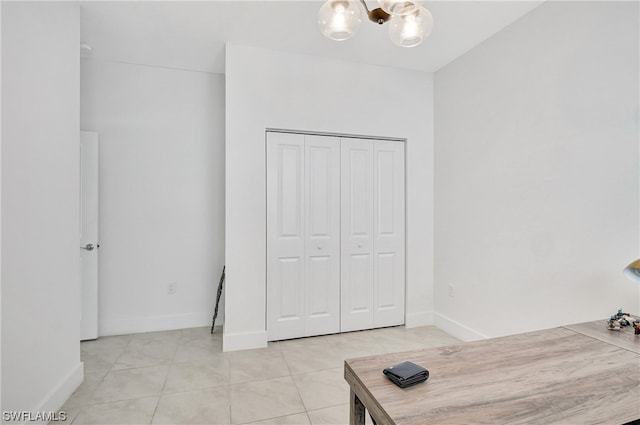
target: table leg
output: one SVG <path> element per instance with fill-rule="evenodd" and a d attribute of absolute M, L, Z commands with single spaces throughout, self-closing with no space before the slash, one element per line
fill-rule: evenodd
<path fill-rule="evenodd" d="M 350 391 L 350 425 L 365 425 L 365 408 L 361 401 L 357 396 L 352 388 Z"/>

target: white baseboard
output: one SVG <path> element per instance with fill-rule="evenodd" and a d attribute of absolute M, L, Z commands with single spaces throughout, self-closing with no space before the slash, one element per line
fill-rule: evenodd
<path fill-rule="evenodd" d="M 459 322 L 439 313 L 435 312 L 434 315 L 434 325 L 449 334 L 464 341 L 473 341 L 477 340 L 488 339 L 489 337 Z"/>
<path fill-rule="evenodd" d="M 49 392 L 40 403 L 32 412 L 55 412 L 59 410 L 84 380 L 84 366 L 82 362 L 80 362 L 73 368 L 69 372 L 60 382 L 60 383 Z M 34 424 L 41 423 L 45 424 L 49 421 L 44 421 L 40 422 L 36 421 L 28 421 Z"/>
<path fill-rule="evenodd" d="M 267 347 L 267 332 L 265 331 L 234 333 L 228 333 L 224 328 L 223 337 L 223 352 L 260 348 L 264 348 Z"/>
<path fill-rule="evenodd" d="M 130 318 L 123 319 L 103 320 L 100 321 L 100 336 L 119 335 L 148 332 L 171 330 L 207 326 L 211 326 L 212 314 L 208 313 L 193 313 L 172 315 Z M 216 325 L 222 324 L 221 318 L 216 318 Z"/>
<path fill-rule="evenodd" d="M 434 323 L 434 316 L 433 311 L 424 311 L 418 312 L 406 313 L 405 322 L 405 328 L 413 328 L 415 327 L 433 325 Z"/>

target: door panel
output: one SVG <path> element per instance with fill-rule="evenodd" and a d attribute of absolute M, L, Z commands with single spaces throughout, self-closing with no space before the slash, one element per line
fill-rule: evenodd
<path fill-rule="evenodd" d="M 307 234 L 305 255 L 306 255 L 306 306 L 305 336 L 324 334 L 339 332 L 340 326 L 340 181 L 338 172 L 340 161 L 339 138 L 307 135 L 305 139 L 306 179 L 306 230 Z"/>
<path fill-rule="evenodd" d="M 371 187 L 372 183 L 371 174 L 371 159 L 370 142 L 354 142 L 363 145 L 350 148 L 348 155 L 349 183 L 348 188 L 350 208 L 349 221 L 349 226 L 351 235 L 355 235 L 362 236 L 366 238 L 371 235 Z"/>
<path fill-rule="evenodd" d="M 99 149 L 98 134 L 94 132 L 80 132 L 80 168 L 81 172 L 80 181 L 81 186 L 80 191 L 81 196 L 80 203 L 80 246 L 85 248 L 80 250 L 81 284 L 81 318 L 80 325 L 81 331 L 80 340 L 89 340 L 98 338 L 98 274 L 99 270 L 98 247 L 99 241 L 98 236 L 99 202 Z"/>
<path fill-rule="evenodd" d="M 279 314 L 278 320 L 287 321 L 294 320 L 300 320 L 302 315 L 300 301 L 299 303 L 301 289 L 300 278 L 303 275 L 302 270 L 302 265 L 299 257 L 297 258 L 279 258 L 279 267 L 277 271 L 277 278 L 274 282 L 280 295 L 279 299 L 274 301 L 280 302 L 278 308 Z"/>
<path fill-rule="evenodd" d="M 392 326 L 404 323 L 405 309 L 405 218 L 404 208 L 405 202 L 404 193 L 404 142 L 376 141 L 374 145 L 375 165 L 374 169 L 375 181 L 374 203 L 375 207 L 374 215 L 375 219 L 374 231 L 375 237 L 374 248 L 376 261 L 374 261 L 374 296 L 375 300 L 374 327 Z"/>
<path fill-rule="evenodd" d="M 376 150 L 377 162 L 376 190 L 377 197 L 376 201 L 377 215 L 377 235 L 393 235 L 397 230 L 394 225 L 396 224 L 394 220 L 395 199 L 394 174 L 394 160 L 395 152 Z"/>
<path fill-rule="evenodd" d="M 336 221 L 331 213 L 331 206 L 330 204 L 332 193 L 335 189 L 331 184 L 332 173 L 331 168 L 333 160 L 332 155 L 332 147 L 319 145 L 319 143 L 313 144 L 307 142 L 305 146 L 307 158 L 308 182 L 308 225 L 309 237 L 316 238 L 331 237 L 333 232 L 331 226 Z"/>
<path fill-rule="evenodd" d="M 373 230 L 374 210 L 373 206 L 374 184 L 373 163 L 374 157 L 373 142 L 369 140 L 342 138 L 341 143 L 341 211 L 342 218 L 341 239 L 341 277 L 342 281 L 341 296 L 341 331 L 365 329 L 373 327 L 374 296 L 373 287 Z"/>
<path fill-rule="evenodd" d="M 332 304 L 335 304 L 336 299 L 332 299 L 332 295 L 326 283 L 331 281 L 331 258 L 327 256 L 316 256 L 308 258 L 308 275 L 309 279 L 308 292 L 307 315 L 309 319 L 319 319 L 329 317 L 332 313 Z"/>
<path fill-rule="evenodd" d="M 376 281 L 378 282 L 377 301 L 377 310 L 391 309 L 396 307 L 398 300 L 396 300 L 397 295 L 394 291 L 394 284 L 388 284 L 393 282 L 395 277 L 395 272 L 398 266 L 396 264 L 396 257 L 395 253 L 379 253 L 377 256 L 377 270 Z"/>
<path fill-rule="evenodd" d="M 370 299 L 372 278 L 371 273 L 372 269 L 371 258 L 370 254 L 355 254 L 350 257 L 349 269 L 350 273 L 348 281 L 350 285 L 349 310 L 353 316 L 362 314 L 368 317 L 371 311 L 371 301 Z"/>
<path fill-rule="evenodd" d="M 279 147 L 278 152 L 279 171 L 278 180 L 278 211 L 279 237 L 302 238 L 301 225 L 302 200 L 301 197 L 301 176 L 302 168 L 301 158 L 302 152 L 300 148 L 285 145 Z"/>
<path fill-rule="evenodd" d="M 303 284 L 305 276 L 304 241 L 304 135 L 269 133 L 267 143 L 267 286 L 267 328 L 269 340 L 298 337 L 304 334 L 304 315 L 302 309 L 305 297 Z"/>

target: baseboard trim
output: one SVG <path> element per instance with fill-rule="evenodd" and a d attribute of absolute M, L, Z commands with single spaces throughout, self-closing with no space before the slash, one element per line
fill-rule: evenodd
<path fill-rule="evenodd" d="M 432 325 L 434 324 L 434 315 L 433 311 L 422 311 L 418 312 L 406 313 L 405 322 L 405 328 L 411 328 Z"/>
<path fill-rule="evenodd" d="M 121 335 L 127 334 L 148 332 L 172 330 L 197 327 L 211 326 L 212 314 L 203 312 L 201 313 L 194 313 L 171 315 L 130 318 L 124 319 L 104 320 L 100 321 L 100 336 Z M 218 326 L 222 321 L 219 317 L 216 321 Z"/>
<path fill-rule="evenodd" d="M 228 333 L 224 328 L 223 335 L 223 352 L 260 348 L 264 348 L 267 347 L 267 332 L 265 331 L 246 332 L 238 333 Z"/>
<path fill-rule="evenodd" d="M 44 398 L 38 406 L 33 412 L 55 412 L 59 410 L 84 380 L 84 364 L 81 362 L 70 370 L 68 374 L 61 380 L 59 384 L 50 391 Z M 41 423 L 45 424 L 49 421 L 34 421 L 28 423 Z"/>
<path fill-rule="evenodd" d="M 490 338 L 490 337 L 440 313 L 434 312 L 434 325 L 449 334 L 464 341 L 472 341 L 486 339 Z"/>

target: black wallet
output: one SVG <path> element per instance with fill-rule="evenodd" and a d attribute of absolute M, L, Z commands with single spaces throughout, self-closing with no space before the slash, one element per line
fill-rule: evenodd
<path fill-rule="evenodd" d="M 385 368 L 383 372 L 393 383 L 402 388 L 404 388 L 426 381 L 429 377 L 429 371 L 426 369 L 418 365 L 408 361 L 396 365 Z"/>

